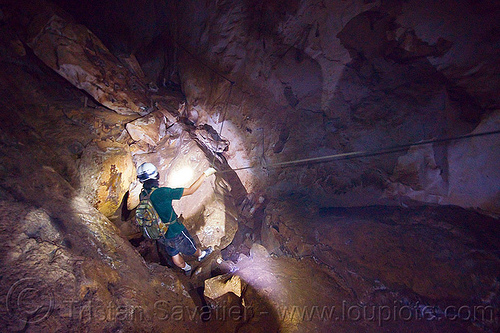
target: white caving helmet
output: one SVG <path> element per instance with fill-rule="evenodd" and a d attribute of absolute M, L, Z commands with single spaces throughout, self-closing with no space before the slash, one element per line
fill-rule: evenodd
<path fill-rule="evenodd" d="M 144 182 L 150 179 L 157 179 L 158 177 L 158 172 L 156 166 L 151 163 L 147 162 L 140 165 L 137 170 L 137 175 L 140 182 Z"/>

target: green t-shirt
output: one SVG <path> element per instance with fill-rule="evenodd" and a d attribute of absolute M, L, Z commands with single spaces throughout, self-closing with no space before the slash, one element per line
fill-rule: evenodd
<path fill-rule="evenodd" d="M 159 187 L 151 194 L 150 199 L 155 209 L 163 222 L 168 223 L 168 222 L 177 221 L 169 226 L 167 233 L 165 236 L 167 238 L 172 238 L 176 236 L 182 232 L 185 227 L 178 221 L 178 217 L 174 210 L 172 206 L 172 200 L 179 200 L 182 196 L 185 188 L 177 188 Z"/>

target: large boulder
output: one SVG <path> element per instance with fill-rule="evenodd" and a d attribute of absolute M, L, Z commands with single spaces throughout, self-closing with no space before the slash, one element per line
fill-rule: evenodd
<path fill-rule="evenodd" d="M 163 110 L 158 110 L 151 113 L 126 124 L 127 131 L 133 140 L 140 142 L 142 145 L 146 144 L 151 149 L 157 146 L 163 138 L 167 135 L 167 128 L 172 126 L 176 123 L 177 119 L 166 110 L 162 109 Z M 168 134 L 171 136 L 172 132 L 171 130 Z"/>
<path fill-rule="evenodd" d="M 147 89 L 143 82 L 126 68 L 119 61 L 94 34 L 85 27 L 76 23 L 63 11 L 42 1 L 36 1 L 31 8 L 34 12 L 27 12 L 32 15 L 27 42 L 37 56 L 47 65 L 78 88 L 84 90 L 101 104 L 121 114 L 127 115 L 134 114 L 146 114 L 150 112 L 150 100 L 147 94 Z"/>
<path fill-rule="evenodd" d="M 166 122 L 162 113 L 157 111 L 135 120 L 127 124 L 126 128 L 132 139 L 136 141 L 140 141 L 151 146 L 151 147 L 155 147 L 159 142 L 166 134 Z"/>
<path fill-rule="evenodd" d="M 204 296 L 212 300 L 212 301 L 230 292 L 239 297 L 243 296 L 242 295 L 242 290 L 244 285 L 238 275 L 221 275 L 205 280 Z"/>
<path fill-rule="evenodd" d="M 42 136 L 37 135 L 19 121 L 19 115 L 1 111 L 0 134 L 2 165 L 0 172 L 0 251 L 1 258 L 0 273 L 2 280 L 0 287 L 0 297 L 5 300 L 0 308 L 0 331 L 36 331 L 65 332 L 72 330 L 95 332 L 100 331 L 133 330 L 150 331 L 165 329 L 165 316 L 172 312 L 172 303 L 182 307 L 194 308 L 195 304 L 172 270 L 155 265 L 148 266 L 127 240 L 120 237 L 118 229 L 71 186 L 59 171 L 61 161 L 54 160 Z M 170 329 L 177 331 L 194 331 L 198 321 L 197 317 L 188 322 L 172 321 L 168 323 Z M 110 169 L 111 165 L 106 163 L 109 173 L 108 187 L 120 187 L 120 175 Z M 89 155 L 100 159 L 102 151 Z"/>

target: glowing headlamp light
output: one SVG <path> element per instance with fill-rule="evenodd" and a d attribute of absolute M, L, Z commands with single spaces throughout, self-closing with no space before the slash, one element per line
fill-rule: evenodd
<path fill-rule="evenodd" d="M 190 184 L 193 180 L 193 169 L 188 166 L 184 166 L 177 169 L 171 171 L 168 177 L 169 182 L 169 186 L 174 187 L 182 187 L 189 186 Z"/>

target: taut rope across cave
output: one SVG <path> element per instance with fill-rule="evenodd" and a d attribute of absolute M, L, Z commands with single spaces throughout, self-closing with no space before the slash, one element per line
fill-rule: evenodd
<path fill-rule="evenodd" d="M 323 163 L 332 161 L 374 156 L 397 152 L 405 150 L 411 147 L 429 144 L 462 140 L 477 137 L 500 134 L 500 130 L 493 131 L 485 132 L 452 137 L 427 140 L 408 144 L 391 146 L 382 148 L 376 150 L 360 151 L 323 156 L 296 160 L 273 163 L 265 166 L 265 168 L 273 168 L 297 166 L 304 165 L 308 165 L 316 163 Z M 222 173 L 256 168 L 262 167 L 263 166 L 252 165 L 254 166 L 250 166 L 218 171 Z"/>
<path fill-rule="evenodd" d="M 365 157 L 381 155 L 402 151 L 411 147 L 429 144 L 447 142 L 467 139 L 476 137 L 500 134 L 500 130 L 470 134 L 452 137 L 427 140 L 412 143 L 381 148 L 376 150 L 360 151 L 322 156 L 317 157 L 280 162 L 275 163 L 264 166 L 265 169 L 270 168 L 280 168 L 295 166 L 308 165 L 316 163 L 321 163 L 330 162 L 336 160 L 342 160 Z M 176 41 L 176 44 L 184 51 L 192 57 L 217 75 L 230 83 L 230 87 L 223 92 L 221 94 L 216 100 L 218 100 L 228 89 L 229 91 L 225 104 L 224 112 L 219 135 L 222 136 L 222 133 L 227 111 L 227 106 L 231 95 L 232 89 L 236 82 L 231 80 L 220 72 L 208 65 L 186 49 L 183 45 Z M 258 168 L 263 168 L 260 164 L 218 171 L 222 173 Z M 215 156 L 214 155 L 214 160 L 213 165 L 215 161 Z"/>

